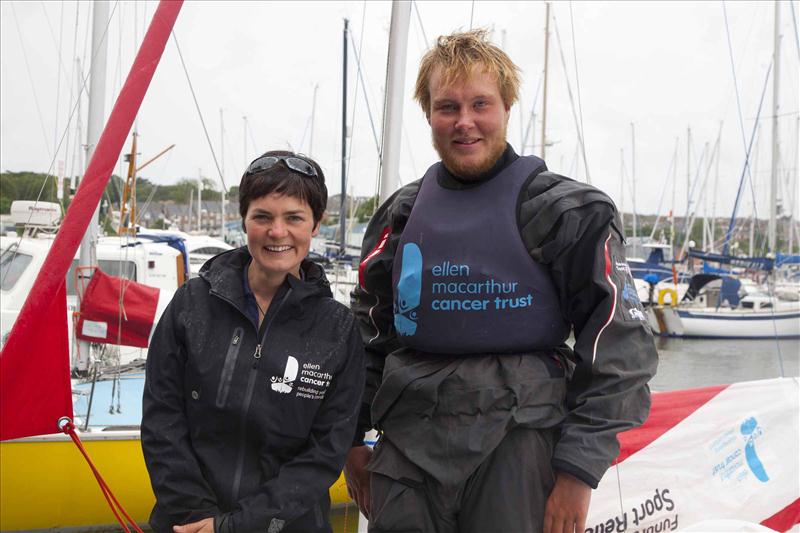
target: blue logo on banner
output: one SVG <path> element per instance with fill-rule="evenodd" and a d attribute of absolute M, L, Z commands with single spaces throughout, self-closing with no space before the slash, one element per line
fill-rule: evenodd
<path fill-rule="evenodd" d="M 741 425 L 740 430 L 745 439 L 745 455 L 746 461 L 750 469 L 759 481 L 766 482 L 770 480 L 761 461 L 756 452 L 754 441 L 763 433 L 754 417 L 749 417 Z"/>
<path fill-rule="evenodd" d="M 394 307 L 394 321 L 397 332 L 403 336 L 410 336 L 415 334 L 417 326 L 417 308 L 419 307 L 422 284 L 422 273 L 423 263 L 421 249 L 415 243 L 406 243 L 403 247 L 401 269 L 397 286 L 397 295 Z"/>

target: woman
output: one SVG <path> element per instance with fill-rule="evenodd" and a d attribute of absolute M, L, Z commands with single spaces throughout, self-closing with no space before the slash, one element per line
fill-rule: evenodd
<path fill-rule="evenodd" d="M 363 346 L 349 309 L 333 300 L 321 266 L 306 260 L 312 237 L 317 234 L 328 197 L 322 170 L 314 161 L 288 151 L 267 152 L 250 164 L 240 182 L 239 203 L 248 245 L 216 256 L 206 263 L 198 276 L 179 288 L 153 334 L 148 357 L 141 434 L 143 450 L 156 500 L 149 522 L 155 532 L 330 532 L 328 488 L 336 481 L 352 441 L 363 384 Z"/>

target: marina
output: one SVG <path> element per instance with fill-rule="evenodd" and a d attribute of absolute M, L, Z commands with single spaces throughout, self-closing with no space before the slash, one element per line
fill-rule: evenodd
<path fill-rule="evenodd" d="M 390 242 L 392 223 L 360 265 L 365 225 L 389 196 L 423 174 L 417 163 L 438 160 L 429 143 L 430 112 L 404 117 L 417 60 L 411 27 L 424 49 L 431 44 L 424 27 L 450 33 L 459 13 L 490 27 L 491 38 L 520 58 L 527 82 L 504 125 L 519 155 L 546 154 L 549 169 L 607 192 L 596 197 L 619 212 L 593 265 L 570 264 L 568 274 L 551 268 L 553 251 L 528 247 L 530 235 L 554 230 L 536 211 L 522 236 L 521 265 L 531 258 L 545 276 L 574 276 L 603 262 L 611 310 L 594 339 L 588 374 L 603 374 L 600 361 L 636 360 L 637 353 L 596 356 L 598 345 L 629 327 L 654 332 L 659 369 L 650 382 L 653 408 L 643 426 L 619 433 L 620 453 L 594 493 L 585 533 L 682 530 L 706 519 L 734 519 L 774 531 L 800 531 L 800 268 L 798 215 L 798 75 L 800 52 L 794 2 L 723 4 L 718 13 L 699 3 L 680 22 L 710 21 L 686 35 L 717 31 L 729 41 L 726 54 L 714 55 L 714 78 L 679 98 L 676 86 L 661 95 L 660 115 L 654 112 L 655 87 L 639 91 L 652 101 L 628 115 L 637 100 L 618 82 L 609 85 L 606 58 L 631 51 L 629 41 L 602 53 L 605 35 L 580 62 L 573 28 L 569 68 L 559 30 L 575 24 L 586 37 L 601 25 L 593 6 L 557 4 L 507 3 L 504 16 L 490 2 L 453 3 L 415 2 L 319 4 L 312 10 L 283 2 L 235 7 L 230 12 L 254 12 L 232 31 L 250 46 L 244 53 L 211 51 L 197 37 L 210 12 L 217 36 L 226 35 L 227 15 L 215 4 L 165 2 L 129 4 L 62 2 L 59 28 L 74 18 L 73 58 L 58 44 L 58 82 L 34 84 L 27 52 L 36 47 L 30 5 L 3 3 L 3 30 L 13 15 L 20 46 L 12 56 L 3 31 L 3 175 L 1 248 L 3 401 L 0 482 L 0 531 L 116 531 L 110 487 L 130 514 L 129 521 L 144 525 L 155 502 L 141 449 L 142 398 L 149 338 L 172 295 L 212 257 L 248 242 L 238 208 L 238 172 L 267 145 L 313 155 L 327 173 L 328 205 L 308 258 L 324 267 L 334 299 L 349 306 L 353 289 L 364 285 L 364 264 Z M 494 243 L 449 241 L 448 252 L 424 275 L 415 270 L 404 280 L 409 298 L 395 301 L 394 324 L 399 333 L 413 335 L 422 303 L 438 318 L 472 316 L 477 327 L 494 312 L 535 309 L 541 293 L 458 255 L 464 248 L 491 250 Z M 324 399 L 334 371 L 290 356 L 265 387 L 309 401 Z M 686 6 L 630 3 L 616 18 L 637 17 L 618 32 L 644 43 L 668 25 L 661 22 Z M 341 475 L 330 489 L 333 531 L 365 531 Z M 247 33 L 250 22 L 308 18 L 302 43 L 279 24 L 268 38 Z M 29 83 L 57 101 L 44 118 L 35 89 L 20 95 L 21 63 L 15 67 L 17 85 L 7 85 L 6 66 L 23 56 Z M 213 142 L 192 82 L 220 109 Z M 544 50 L 530 44 L 531 28 L 512 28 L 516 19 L 532 16 L 544 25 Z M 31 144 L 34 105 L 44 142 L 35 158 L 15 156 Z M 587 111 L 612 110 L 588 119 L 591 143 L 585 143 L 578 65 L 583 70 Z M 683 72 L 712 48 L 695 43 L 689 60 L 650 73 Z M 209 86 L 210 73 L 229 64 L 250 71 L 240 85 L 241 71 Z M 646 87 L 649 66 L 629 60 L 628 71 L 612 76 L 645 75 L 631 86 Z M 379 88 L 385 113 L 379 139 L 370 99 Z M 154 153 L 167 132 L 181 140 L 142 164 L 140 152 Z M 81 440 L 107 483 L 89 469 L 76 449 Z M 613 231 L 626 248 L 627 262 L 608 251 Z M 229 349 L 224 368 L 231 378 L 239 347 Z M 163 101 L 180 83 L 191 89 L 180 100 Z M 106 91 L 106 62 L 116 68 L 113 90 Z M 547 103 L 548 77 L 564 84 Z M 547 64 L 558 44 L 563 73 Z M 520 189 L 515 220 L 519 223 L 528 190 Z M 243 136 L 233 133 L 231 116 L 242 116 Z M 431 282 L 432 299 L 421 301 L 422 282 Z M 486 354 L 498 339 L 485 330 Z M 108 94 L 116 101 L 110 115 L 103 108 Z M 259 372 L 250 372 L 248 402 Z M 495 222 L 475 217 L 472 229 Z M 191 141 L 202 128 L 207 145 Z M 385 66 L 385 84 L 378 86 L 373 83 Z M 411 262 L 424 263 L 418 246 Z M 258 343 L 253 370 L 263 357 Z M 192 123 L 191 134 L 174 126 Z M 685 163 L 685 190 L 678 168 Z M 341 112 L 341 129 L 330 127 Z M 46 18 L 54 6 L 40 5 Z"/>

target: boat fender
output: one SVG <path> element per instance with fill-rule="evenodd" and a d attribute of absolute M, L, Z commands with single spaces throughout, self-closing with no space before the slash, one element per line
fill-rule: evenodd
<path fill-rule="evenodd" d="M 666 296 L 669 295 L 670 297 L 670 306 L 675 307 L 678 302 L 677 293 L 675 289 L 671 288 L 664 288 L 659 291 L 658 296 L 658 304 L 662 306 L 664 305 Z"/>

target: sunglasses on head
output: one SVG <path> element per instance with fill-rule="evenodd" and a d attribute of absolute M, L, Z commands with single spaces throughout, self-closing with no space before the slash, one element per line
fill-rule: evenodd
<path fill-rule="evenodd" d="M 279 161 L 283 161 L 287 168 L 305 175 L 309 177 L 318 177 L 316 169 L 307 161 L 298 157 L 292 156 L 274 156 L 270 155 L 261 157 L 252 162 L 247 169 L 246 174 L 250 175 L 259 172 L 269 169 L 276 165 Z"/>

